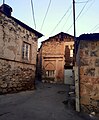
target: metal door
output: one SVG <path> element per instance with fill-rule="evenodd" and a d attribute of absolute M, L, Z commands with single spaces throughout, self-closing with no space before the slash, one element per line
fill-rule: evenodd
<path fill-rule="evenodd" d="M 73 74 L 72 69 L 65 69 L 64 72 L 64 84 L 73 84 Z"/>

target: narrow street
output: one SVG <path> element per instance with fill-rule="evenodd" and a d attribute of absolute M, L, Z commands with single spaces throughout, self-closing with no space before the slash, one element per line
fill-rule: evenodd
<path fill-rule="evenodd" d="M 37 87 L 36 90 L 32 91 L 27 91 L 14 94 L 0 95 L 0 120 L 83 120 L 85 119 L 77 114 L 73 109 L 73 108 L 63 103 L 65 102 L 68 97 L 68 93 L 69 87 L 68 85 L 48 84 L 50 83 L 37 83 Z M 66 92 L 66 88 L 67 86 L 67 90 Z"/>

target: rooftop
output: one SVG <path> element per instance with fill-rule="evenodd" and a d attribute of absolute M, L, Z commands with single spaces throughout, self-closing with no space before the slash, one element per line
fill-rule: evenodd
<path fill-rule="evenodd" d="M 99 40 L 99 33 L 92 33 L 90 34 L 83 34 L 78 37 L 77 40 L 87 40 L 85 41 L 89 40 L 87 41 L 92 40 Z"/>
<path fill-rule="evenodd" d="M 59 37 L 62 42 L 63 40 L 66 36 L 72 37 L 73 39 L 73 36 L 67 33 L 61 32 L 57 34 L 48 38 L 47 40 L 41 42 L 43 43 L 47 41 L 49 41 L 54 38 L 57 37 Z"/>
<path fill-rule="evenodd" d="M 11 14 L 9 12 L 13 12 L 12 11 L 12 8 L 9 6 L 5 4 L 4 3 L 1 7 L 0 5 L 0 12 L 5 15 L 9 18 L 10 18 L 16 22 L 18 24 L 31 32 L 35 33 L 36 37 L 37 35 L 39 39 L 41 37 L 44 35 L 42 34 L 39 32 L 38 32 L 30 27 L 19 20 L 11 16 Z M 9 11 L 8 13 L 8 9 Z"/>

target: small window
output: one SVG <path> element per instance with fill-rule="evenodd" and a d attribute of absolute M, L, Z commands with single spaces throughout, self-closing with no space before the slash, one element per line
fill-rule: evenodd
<path fill-rule="evenodd" d="M 55 71 L 53 70 L 47 70 L 46 73 L 47 77 L 54 77 Z"/>
<path fill-rule="evenodd" d="M 70 52 L 70 57 L 73 57 L 73 49 L 71 49 Z"/>
<path fill-rule="evenodd" d="M 73 51 L 74 45 L 70 45 L 70 57 L 73 57 Z"/>
<path fill-rule="evenodd" d="M 22 59 L 27 60 L 31 59 L 30 58 L 30 44 L 24 42 L 23 44 L 22 51 Z"/>

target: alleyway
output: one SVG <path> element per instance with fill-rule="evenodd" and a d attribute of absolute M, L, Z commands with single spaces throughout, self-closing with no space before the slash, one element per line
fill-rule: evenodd
<path fill-rule="evenodd" d="M 30 91 L 22 92 L 14 94 L 2 95 L 0 97 L 0 120 L 84 120 L 84 118 L 81 118 L 72 108 L 71 110 L 69 106 L 64 104 L 64 102 L 67 98 L 68 85 L 63 85 L 43 83 L 37 83 L 37 89 L 34 91 Z M 67 90 L 66 92 L 66 88 L 67 86 Z"/>

